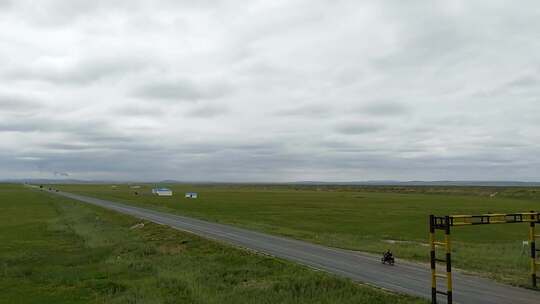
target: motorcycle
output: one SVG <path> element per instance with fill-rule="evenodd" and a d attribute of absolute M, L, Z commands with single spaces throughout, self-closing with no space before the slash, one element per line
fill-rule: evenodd
<path fill-rule="evenodd" d="M 383 264 L 394 265 L 395 261 L 394 257 L 392 256 L 383 255 L 383 257 L 381 259 L 381 263 Z"/>

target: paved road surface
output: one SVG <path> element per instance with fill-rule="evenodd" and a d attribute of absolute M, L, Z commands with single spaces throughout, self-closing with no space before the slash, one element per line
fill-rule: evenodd
<path fill-rule="evenodd" d="M 56 194 L 116 211 L 153 222 L 170 226 L 176 229 L 190 232 L 204 237 L 221 241 L 299 263 L 352 279 L 356 281 L 366 283 L 394 291 L 426 298 L 430 298 L 430 274 L 427 266 L 398 260 L 395 266 L 382 265 L 378 256 L 338 249 L 330 248 L 301 241 L 284 238 L 239 228 L 151 210 L 85 196 L 62 192 L 53 192 Z M 518 288 L 496 283 L 492 281 L 462 274 L 454 273 L 454 303 L 522 304 L 540 304 L 540 292 Z M 439 303 L 446 303 L 441 296 Z"/>

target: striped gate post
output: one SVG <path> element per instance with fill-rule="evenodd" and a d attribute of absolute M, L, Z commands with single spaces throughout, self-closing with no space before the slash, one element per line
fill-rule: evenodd
<path fill-rule="evenodd" d="M 452 304 L 452 290 L 453 286 L 452 282 L 451 261 L 451 250 L 450 229 L 450 217 L 446 215 L 445 219 L 446 223 L 445 231 L 446 255 L 446 260 L 447 282 L 447 302 L 448 304 Z"/>
<path fill-rule="evenodd" d="M 436 304 L 437 302 L 437 292 L 436 287 L 437 289 L 436 272 L 436 264 L 435 241 L 435 230 L 434 215 L 430 215 L 430 223 L 429 227 L 430 235 L 429 239 L 430 241 L 430 254 L 431 276 L 431 285 L 432 304 Z"/>
<path fill-rule="evenodd" d="M 531 279 L 532 285 L 533 287 L 537 287 L 537 279 L 536 272 L 537 268 L 536 253 L 536 241 L 535 222 L 533 221 L 534 222 L 530 222 L 529 235 L 530 250 L 531 268 Z"/>

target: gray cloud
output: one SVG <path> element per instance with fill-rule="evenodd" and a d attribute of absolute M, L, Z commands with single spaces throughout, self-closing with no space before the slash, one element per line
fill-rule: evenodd
<path fill-rule="evenodd" d="M 367 114 L 371 114 L 377 116 L 393 116 L 407 114 L 410 109 L 402 103 L 397 102 L 393 101 L 388 101 L 383 100 L 379 101 L 376 101 L 362 107 L 359 111 Z"/>
<path fill-rule="evenodd" d="M 210 118 L 224 115 L 228 113 L 230 111 L 226 106 L 213 104 L 206 104 L 208 105 L 199 106 L 195 108 L 188 111 L 187 114 L 190 117 L 206 118 Z"/>
<path fill-rule="evenodd" d="M 18 96 L 16 95 L 0 94 L 0 111 L 12 112 L 15 111 L 23 111 L 34 110 L 40 108 L 41 104 L 32 98 Z"/>
<path fill-rule="evenodd" d="M 540 93 L 540 75 L 532 74 L 527 74 L 515 78 L 511 80 L 490 92 L 489 93 L 490 96 L 510 95 L 529 96 L 535 93 Z"/>
<path fill-rule="evenodd" d="M 55 171 L 54 174 L 56 176 L 64 177 L 68 177 L 69 175 L 69 173 L 65 172 L 59 172 Z"/>
<path fill-rule="evenodd" d="M 144 99 L 152 99 L 163 100 L 195 102 L 199 100 L 214 99 L 222 97 L 228 93 L 229 89 L 226 85 L 216 84 L 201 85 L 189 80 L 179 80 L 175 81 L 156 82 L 143 85 L 135 90 L 134 96 Z"/>
<path fill-rule="evenodd" d="M 340 133 L 347 135 L 355 135 L 373 133 L 382 130 L 383 126 L 375 123 L 359 122 L 352 121 L 348 122 L 344 122 L 337 125 L 336 130 Z"/>
<path fill-rule="evenodd" d="M 160 117 L 166 114 L 166 112 L 164 108 L 155 105 L 149 104 L 133 103 L 132 103 L 118 107 L 114 110 L 116 114 L 121 116 L 146 117 Z"/>
<path fill-rule="evenodd" d="M 145 63 L 141 59 L 135 58 L 118 57 L 93 58 L 85 61 L 80 61 L 64 65 L 56 66 L 51 64 L 39 66 L 39 65 L 13 69 L 5 73 L 4 79 L 27 80 L 38 80 L 56 83 L 61 85 L 64 84 L 75 84 L 82 85 L 105 79 L 111 79 L 124 77 L 140 71 L 145 67 Z"/>
<path fill-rule="evenodd" d="M 94 134 L 100 130 L 106 132 L 107 128 L 107 123 L 100 119 L 84 120 L 80 121 L 74 120 L 63 120 L 37 115 L 33 115 L 24 119 L 13 118 L 4 120 L 0 122 L 0 131 L 29 132 L 58 132 L 75 133 L 81 135 Z"/>
<path fill-rule="evenodd" d="M 278 116 L 289 116 L 310 117 L 320 117 L 327 116 L 332 114 L 333 109 L 328 106 L 324 105 L 314 104 L 306 105 L 298 107 L 284 109 L 276 111 L 275 114 Z"/>
<path fill-rule="evenodd" d="M 108 1 L 103 1 L 99 0 L 90 2 L 86 1 L 76 0 L 71 1 L 67 0 L 59 0 L 45 1 L 37 4 L 32 1 L 19 0 L 11 6 L 25 12 L 19 17 L 33 26 L 42 27 L 57 27 L 68 26 L 77 22 L 87 20 L 91 20 L 103 14 L 109 13 L 113 13 L 124 10 L 131 11 L 139 6 L 139 1 L 117 1 L 115 5 L 111 5 Z"/>
<path fill-rule="evenodd" d="M 8 8 L 12 5 L 12 1 L 10 0 L 0 0 L 0 7 L 4 8 Z"/>
<path fill-rule="evenodd" d="M 540 180 L 540 125 L 539 80 L 540 48 L 537 42 L 540 14 L 533 0 L 518 6 L 450 1 L 432 3 L 384 1 L 370 3 L 358 2 L 298 1 L 274 3 L 258 2 L 245 3 L 205 1 L 39 1 L 0 1 L 2 25 L 0 29 L 0 139 L 0 178 L 21 177 L 61 177 L 97 179 L 162 179 L 250 181 L 404 179 L 500 179 Z"/>
<path fill-rule="evenodd" d="M 508 83 L 508 86 L 513 87 L 523 87 L 527 88 L 528 87 L 537 88 L 540 86 L 540 82 L 538 78 L 534 76 L 530 75 L 526 75 L 518 78 Z"/>

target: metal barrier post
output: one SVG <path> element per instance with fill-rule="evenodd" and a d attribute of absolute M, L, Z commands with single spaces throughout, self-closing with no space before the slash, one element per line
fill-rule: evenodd
<path fill-rule="evenodd" d="M 430 235 L 429 239 L 430 241 L 430 248 L 431 248 L 430 252 L 431 274 L 431 280 L 432 286 L 431 290 L 432 298 L 432 304 L 436 304 L 437 302 L 437 293 L 436 289 L 437 285 L 436 278 L 436 269 L 435 236 L 435 230 L 434 215 L 430 215 L 430 225 L 429 223 Z"/>
<path fill-rule="evenodd" d="M 446 257 L 446 261 L 447 283 L 447 302 L 448 304 L 452 304 L 452 283 L 451 262 L 451 251 L 450 230 L 450 217 L 446 215 L 445 219 L 446 225 L 445 229 Z"/>
<path fill-rule="evenodd" d="M 493 224 L 522 223 L 529 223 L 529 233 L 531 276 L 532 286 L 538 289 L 538 271 L 540 264 L 539 254 L 540 250 L 536 244 L 536 239 L 540 239 L 540 234 L 537 234 L 535 225 L 540 223 L 540 212 L 530 211 L 531 212 L 513 213 L 494 213 L 475 215 L 465 215 L 439 216 L 429 215 L 430 243 L 430 251 L 432 294 L 432 303 L 437 304 L 437 294 L 446 295 L 448 304 L 452 304 L 453 298 L 453 286 L 451 266 L 451 253 L 452 249 L 451 245 L 450 232 L 452 226 L 463 226 Z M 447 279 L 447 288 L 446 293 L 437 289 L 437 277 Z M 444 260 L 436 258 L 436 250 L 437 246 L 444 246 L 446 250 L 446 257 Z M 437 262 L 446 263 L 446 276 L 442 274 L 437 274 L 436 269 Z M 445 242 L 436 241 L 436 230 L 445 230 Z"/>
<path fill-rule="evenodd" d="M 530 222 L 529 235 L 530 250 L 531 268 L 531 277 L 532 285 L 533 287 L 537 287 L 536 264 L 536 246 L 535 241 L 536 237 L 535 232 L 535 222 L 533 221 L 534 222 Z"/>

